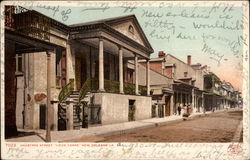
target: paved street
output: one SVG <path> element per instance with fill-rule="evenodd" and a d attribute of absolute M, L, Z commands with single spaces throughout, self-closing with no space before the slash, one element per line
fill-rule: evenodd
<path fill-rule="evenodd" d="M 236 131 L 239 124 L 242 119 L 242 111 L 236 111 L 230 111 L 211 114 L 204 117 L 194 118 L 190 119 L 186 121 L 181 121 L 169 124 L 162 126 L 144 129 L 124 134 L 106 137 L 102 142 L 232 142 Z"/>
<path fill-rule="evenodd" d="M 240 122 L 242 118 L 242 112 L 238 109 L 230 109 L 230 111 L 217 111 L 214 113 L 209 112 L 205 115 L 201 113 L 197 113 L 193 115 L 187 121 L 183 121 L 181 116 L 172 116 L 161 118 L 155 118 L 138 121 L 135 121 L 92 127 L 87 129 L 83 128 L 79 130 L 53 131 L 51 133 L 52 142 L 224 142 L 239 141 L 241 134 L 240 135 L 241 127 Z M 18 137 L 13 137 L 9 139 L 5 139 L 9 142 L 44 142 L 45 138 L 45 130 L 20 130 L 20 133 Z"/>

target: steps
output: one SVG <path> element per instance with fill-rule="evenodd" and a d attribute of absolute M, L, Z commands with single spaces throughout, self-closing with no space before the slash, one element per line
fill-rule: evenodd
<path fill-rule="evenodd" d="M 82 107 L 78 108 L 79 107 L 78 103 L 79 99 L 79 91 L 72 91 L 70 95 L 61 103 L 62 109 L 60 106 L 58 109 L 58 113 L 60 114 L 59 118 L 61 117 L 65 122 L 66 124 L 67 122 L 67 117 L 66 110 L 67 106 L 73 103 L 73 129 L 76 130 L 80 130 L 78 129 L 82 128 L 82 124 L 83 118 L 82 113 L 83 115 Z M 87 103 L 90 101 L 90 96 L 91 95 L 87 94 L 84 99 Z"/>
<path fill-rule="evenodd" d="M 81 111 L 78 111 L 78 107 L 79 107 L 81 106 L 75 105 L 73 107 L 73 129 L 80 129 L 82 125 L 81 126 L 82 122 L 82 112 L 81 107 L 80 110 Z"/>

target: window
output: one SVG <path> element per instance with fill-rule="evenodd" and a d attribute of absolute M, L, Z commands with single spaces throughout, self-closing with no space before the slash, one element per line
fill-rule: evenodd
<path fill-rule="evenodd" d="M 187 77 L 188 76 L 188 72 L 184 72 L 184 77 Z"/>
<path fill-rule="evenodd" d="M 131 26 L 130 24 L 128 29 L 130 33 L 134 34 L 134 29 L 132 25 Z"/>
<path fill-rule="evenodd" d="M 23 66 L 23 62 L 24 64 L 23 59 L 23 54 L 17 54 L 16 57 L 16 72 L 23 72 L 24 71 Z"/>
<path fill-rule="evenodd" d="M 64 48 L 58 48 L 56 51 L 56 84 L 57 88 L 64 87 L 66 84 L 66 49 Z"/>

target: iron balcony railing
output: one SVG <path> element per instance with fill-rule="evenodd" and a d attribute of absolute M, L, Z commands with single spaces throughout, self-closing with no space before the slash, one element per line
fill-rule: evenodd
<path fill-rule="evenodd" d="M 49 18 L 33 10 L 29 10 L 23 7 L 19 6 L 5 6 L 5 29 L 11 30 L 26 35 L 30 36 L 34 38 L 45 40 L 50 40 L 50 30 L 51 22 Z"/>
<path fill-rule="evenodd" d="M 99 84 L 99 80 L 96 78 L 90 78 L 86 80 L 82 87 L 80 91 L 79 98 L 79 102 L 83 99 L 87 92 L 97 92 L 98 90 Z M 120 85 L 119 81 L 110 80 L 106 80 L 105 78 L 104 82 L 104 86 L 105 92 L 114 93 L 119 93 L 119 85 Z M 124 93 L 126 94 L 135 95 L 135 84 L 129 83 L 124 83 Z M 140 95 L 142 95 L 146 96 L 147 94 L 147 88 L 148 87 L 139 85 L 139 91 Z"/>

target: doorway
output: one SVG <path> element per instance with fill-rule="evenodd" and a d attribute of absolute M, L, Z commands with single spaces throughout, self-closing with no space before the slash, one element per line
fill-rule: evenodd
<path fill-rule="evenodd" d="M 42 129 L 46 129 L 46 105 L 45 104 L 41 104 L 40 106 L 40 110 L 39 119 L 40 127 L 38 128 Z"/>
<path fill-rule="evenodd" d="M 165 116 L 170 116 L 170 103 L 171 95 L 167 95 L 165 98 Z"/>
<path fill-rule="evenodd" d="M 80 90 L 84 82 L 86 81 L 87 77 L 87 70 L 86 59 L 86 55 L 82 53 L 76 53 L 75 60 L 75 72 L 76 88 L 78 90 Z"/>
<path fill-rule="evenodd" d="M 128 111 L 129 109 L 128 114 L 128 121 L 135 121 L 135 112 L 136 108 L 135 104 L 135 100 L 129 100 L 129 106 Z"/>

